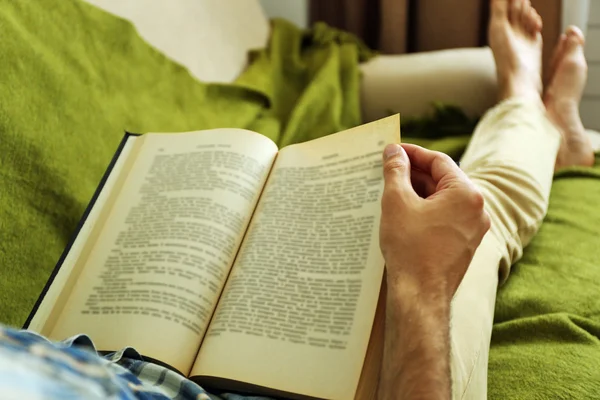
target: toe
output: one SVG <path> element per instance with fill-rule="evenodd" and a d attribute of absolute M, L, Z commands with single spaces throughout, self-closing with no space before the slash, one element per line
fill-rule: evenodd
<path fill-rule="evenodd" d="M 523 0 L 511 0 L 510 3 L 510 14 L 509 18 L 512 25 L 516 27 L 520 26 L 523 6 Z"/>
<path fill-rule="evenodd" d="M 572 74 L 577 74 L 584 77 L 587 75 L 587 64 L 584 53 L 584 37 L 580 30 L 578 34 L 570 34 L 567 31 L 567 37 L 565 40 L 564 49 L 561 60 L 560 58 L 557 65 L 563 64 L 565 69 L 569 71 Z"/>
<path fill-rule="evenodd" d="M 521 26 L 522 30 L 528 33 L 531 33 L 533 29 L 532 13 L 533 9 L 532 9 L 530 0 L 524 0 L 522 9 L 521 14 Z"/>
<path fill-rule="evenodd" d="M 543 26 L 543 22 L 541 16 L 537 12 L 536 10 L 535 15 L 536 33 L 540 33 L 542 30 Z"/>
<path fill-rule="evenodd" d="M 533 7 L 532 6 L 529 16 L 530 26 L 531 32 L 534 36 L 541 32 L 542 28 L 542 21 L 541 17 Z"/>
<path fill-rule="evenodd" d="M 585 42 L 585 38 L 583 33 L 580 28 L 577 27 L 572 25 L 567 28 L 566 32 L 565 32 L 571 44 L 573 44 L 577 43 L 583 46 Z"/>
<path fill-rule="evenodd" d="M 561 60 L 564 52 L 565 43 L 567 38 L 567 36 L 564 32 L 560 37 L 556 46 L 555 47 L 551 60 L 548 71 L 548 76 L 547 74 L 548 81 L 551 81 L 556 71 L 559 60 Z"/>
<path fill-rule="evenodd" d="M 509 0 L 492 0 L 491 7 L 492 18 L 496 17 L 497 18 L 508 19 L 509 11 L 508 13 L 509 7 Z"/>
<path fill-rule="evenodd" d="M 530 0 L 524 0 L 522 11 L 522 29 L 533 37 L 537 37 L 537 34 L 541 32 L 542 24 L 541 18 L 537 12 L 533 7 Z"/>

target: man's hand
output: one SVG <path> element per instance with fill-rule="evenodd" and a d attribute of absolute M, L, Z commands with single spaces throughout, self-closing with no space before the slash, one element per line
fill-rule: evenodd
<path fill-rule="evenodd" d="M 385 187 L 382 202 L 382 214 L 380 232 L 380 246 L 386 262 L 387 280 L 386 317 L 384 355 L 379 388 L 379 399 L 431 399 L 442 400 L 451 398 L 450 353 L 449 336 L 450 302 L 467 270 L 475 251 L 490 226 L 489 217 L 484 210 L 484 199 L 478 190 L 452 159 L 441 153 L 407 145 L 387 145 L 384 154 Z"/>
<path fill-rule="evenodd" d="M 481 193 L 451 158 L 442 153 L 427 150 L 415 145 L 404 144 L 386 146 L 387 157 L 384 162 L 385 187 L 382 202 L 382 215 L 380 229 L 380 243 L 387 267 L 388 290 L 408 280 L 420 290 L 433 291 L 450 299 L 456 291 L 480 242 L 490 226 L 489 216 L 484 210 L 484 200 Z"/>

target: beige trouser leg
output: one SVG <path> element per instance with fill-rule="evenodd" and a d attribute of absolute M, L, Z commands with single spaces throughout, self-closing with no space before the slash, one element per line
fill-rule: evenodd
<path fill-rule="evenodd" d="M 511 265 L 521 257 L 523 249 L 537 231 L 546 212 L 556 157 L 560 141 L 560 134 L 548 120 L 541 102 L 522 99 L 511 99 L 501 103 L 487 113 L 480 123 L 461 162 L 461 167 L 483 192 L 492 223 L 492 227 L 483 240 L 453 300 L 451 324 L 451 362 L 453 378 L 453 399 L 487 399 L 487 368 L 497 286 L 507 278 Z"/>

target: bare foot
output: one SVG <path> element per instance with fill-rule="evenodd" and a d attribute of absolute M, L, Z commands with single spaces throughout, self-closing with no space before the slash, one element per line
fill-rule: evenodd
<path fill-rule="evenodd" d="M 533 97 L 540 98 L 542 86 L 541 75 L 542 40 L 541 35 L 542 19 L 531 5 L 530 0 L 491 0 L 491 15 L 489 29 L 489 42 L 494 55 L 497 68 L 498 79 L 500 90 L 500 101 L 512 97 Z"/>
<path fill-rule="evenodd" d="M 583 49 L 585 40 L 582 31 L 575 27 L 569 27 L 561 37 L 554 53 L 551 68 L 550 82 L 547 87 L 543 99 L 550 119 L 557 126 L 563 137 L 556 162 L 556 169 L 572 165 L 589 166 L 594 165 L 594 155 L 590 139 L 584 128 L 579 115 L 579 105 L 585 86 L 587 78 L 587 66 Z"/>

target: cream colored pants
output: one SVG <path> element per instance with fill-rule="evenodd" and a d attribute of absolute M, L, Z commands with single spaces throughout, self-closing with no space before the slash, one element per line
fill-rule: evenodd
<path fill-rule="evenodd" d="M 511 99 L 501 103 L 487 113 L 478 126 L 471 142 L 461 161 L 461 167 L 483 192 L 492 225 L 475 254 L 474 258 L 453 300 L 451 324 L 451 362 L 453 378 L 453 399 L 487 399 L 487 369 L 497 287 L 508 277 L 511 265 L 521 257 L 523 249 L 536 233 L 546 213 L 556 157 L 560 142 L 560 134 L 547 118 L 542 103 L 523 99 Z"/>

